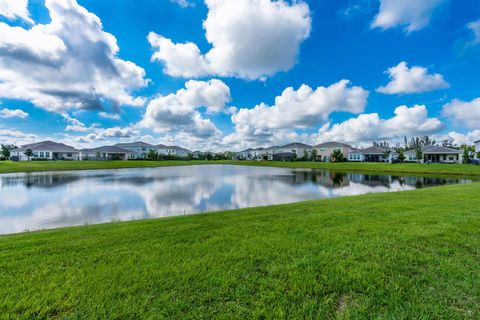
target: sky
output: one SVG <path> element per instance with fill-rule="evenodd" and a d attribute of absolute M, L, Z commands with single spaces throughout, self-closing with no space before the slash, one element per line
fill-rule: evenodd
<path fill-rule="evenodd" d="M 450 140 L 457 144 L 472 143 L 480 138 L 480 2 L 476 0 L 431 0 L 415 1 L 393 0 L 276 0 L 121 0 L 109 1 L 87 0 L 0 0 L 0 143 L 24 144 L 49 139 L 82 148 L 139 140 L 155 144 L 179 145 L 194 150 L 234 150 L 298 142 L 313 144 L 329 141 L 345 142 L 357 146 L 368 146 L 374 141 L 401 142 L 405 137 L 429 135 L 439 141 Z"/>

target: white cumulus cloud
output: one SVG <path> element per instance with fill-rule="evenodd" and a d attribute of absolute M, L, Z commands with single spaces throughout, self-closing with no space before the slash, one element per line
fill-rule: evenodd
<path fill-rule="evenodd" d="M 28 9 L 28 0 L 0 0 L 0 15 L 12 20 L 15 19 L 21 19 L 28 22 L 32 24 L 34 23 L 29 14 Z"/>
<path fill-rule="evenodd" d="M 51 20 L 48 24 L 38 24 L 29 29 L 15 27 L 0 22 L 0 94 L 0 98 L 16 99 L 29 101 L 38 106 L 50 111 L 63 112 L 69 109 L 101 109 L 103 100 L 108 100 L 120 105 L 143 105 L 145 99 L 132 96 L 132 92 L 147 85 L 144 70 L 132 62 L 123 60 L 118 57 L 119 49 L 115 36 L 104 31 L 99 18 L 82 7 L 74 0 L 46 0 L 45 5 L 49 12 Z"/>
<path fill-rule="evenodd" d="M 448 117 L 452 119 L 459 124 L 466 126 L 472 129 L 476 129 L 480 128 L 480 97 L 468 102 L 456 99 L 455 99 L 443 106 L 443 115 Z"/>
<path fill-rule="evenodd" d="M 355 118 L 352 118 L 340 123 L 332 125 L 328 124 L 322 127 L 318 133 L 318 141 L 341 141 L 351 143 L 362 143 L 380 140 L 392 140 L 402 138 L 405 136 L 426 135 L 438 132 L 444 128 L 443 122 L 436 118 L 429 118 L 426 106 L 422 105 L 417 105 L 412 107 L 402 106 L 397 107 L 394 111 L 395 116 L 388 119 L 383 119 L 376 113 L 366 114 L 362 114 Z"/>
<path fill-rule="evenodd" d="M 262 103 L 251 109 L 241 108 L 232 116 L 232 121 L 235 126 L 235 132 L 225 137 L 224 144 L 236 143 L 240 141 L 261 145 L 278 141 L 300 139 L 305 140 L 294 130 L 310 128 L 322 124 L 328 120 L 329 115 L 335 112 L 347 112 L 357 114 L 364 111 L 368 98 L 369 92 L 360 87 L 350 85 L 349 80 L 342 80 L 327 87 L 319 87 L 314 89 L 304 84 L 297 91 L 290 87 L 284 90 L 282 94 L 275 98 L 275 102 L 272 106 Z"/>
<path fill-rule="evenodd" d="M 450 86 L 444 79 L 444 77 L 440 74 L 429 74 L 427 68 L 416 66 L 408 67 L 407 63 L 403 61 L 396 66 L 390 68 L 385 72 L 389 75 L 390 81 L 386 86 L 379 87 L 376 91 L 386 94 L 405 94 L 420 93 L 449 88 Z"/>
<path fill-rule="evenodd" d="M 28 118 L 29 114 L 19 109 L 12 109 L 2 108 L 4 109 L 0 109 L 0 118 L 17 118 L 24 119 Z"/>
<path fill-rule="evenodd" d="M 372 23 L 372 28 L 390 29 L 396 27 L 404 27 L 406 32 L 408 33 L 422 29 L 429 24 L 434 10 L 442 4 L 446 2 L 446 0 L 380 0 L 380 9 L 378 13 L 375 17 Z"/>
<path fill-rule="evenodd" d="M 296 62 L 301 43 L 309 37 L 311 26 L 311 17 L 308 5 L 302 1 L 296 1 L 292 3 L 282 0 L 277 1 L 267 0 L 204 0 L 209 10 L 204 25 L 207 41 L 213 46 L 206 54 L 202 54 L 197 45 L 191 42 L 181 43 L 176 43 L 165 37 L 152 32 L 148 37 L 150 44 L 156 50 L 152 57 L 152 61 L 161 61 L 165 66 L 165 72 L 171 76 L 180 77 L 201 77 L 210 75 L 231 76 L 249 79 L 257 79 L 270 76 L 280 71 L 286 71 L 293 67 Z"/>
<path fill-rule="evenodd" d="M 185 132 L 195 135 L 201 138 L 206 138 L 220 134 L 214 123 L 209 119 L 203 118 L 198 109 L 202 107 L 206 108 L 207 112 L 216 113 L 223 111 L 226 105 L 231 99 L 229 87 L 225 85 L 222 81 L 215 79 L 208 81 L 200 81 L 190 80 L 185 84 L 185 88 L 178 91 L 176 93 L 158 97 L 149 102 L 144 117 L 140 123 L 140 127 L 148 128 L 160 133 Z"/>

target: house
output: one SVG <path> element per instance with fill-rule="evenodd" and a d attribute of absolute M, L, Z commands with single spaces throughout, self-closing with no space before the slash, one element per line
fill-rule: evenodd
<path fill-rule="evenodd" d="M 389 162 L 391 163 L 397 160 L 398 160 L 399 154 L 393 150 L 388 148 L 377 146 L 373 146 L 362 150 L 362 152 L 364 156 L 364 161 L 367 162 Z"/>
<path fill-rule="evenodd" d="M 119 143 L 113 146 L 118 147 L 133 152 L 130 156 L 129 160 L 142 159 L 146 159 L 148 154 L 151 150 L 157 151 L 157 147 L 153 145 L 144 142 L 138 141 L 137 142 L 125 143 Z"/>
<path fill-rule="evenodd" d="M 261 152 L 265 149 L 263 148 L 248 148 L 237 153 L 236 155 L 236 159 L 239 160 L 261 160 Z"/>
<path fill-rule="evenodd" d="M 261 150 L 262 151 L 258 153 L 257 158 L 257 159 L 265 161 L 272 161 L 274 160 L 274 156 L 277 152 L 278 147 L 277 146 L 273 146 L 271 147 L 265 148 Z"/>
<path fill-rule="evenodd" d="M 442 163 L 463 163 L 463 150 L 459 150 L 451 148 L 440 146 L 424 146 L 421 150 L 423 154 L 423 162 Z"/>
<path fill-rule="evenodd" d="M 422 155 L 422 159 L 417 159 L 417 150 L 410 150 L 405 153 L 406 161 L 428 162 L 435 163 L 462 163 L 463 159 L 463 151 L 451 148 L 440 146 L 425 146 L 421 148 Z"/>
<path fill-rule="evenodd" d="M 276 154 L 280 153 L 285 155 L 290 153 L 292 158 L 294 159 L 302 158 L 305 156 L 305 152 L 307 154 L 307 158 L 310 158 L 313 147 L 309 145 L 302 143 L 291 143 L 289 144 L 277 147 L 276 152 Z"/>
<path fill-rule="evenodd" d="M 114 146 L 105 146 L 96 148 L 80 150 L 80 159 L 83 160 L 126 160 L 131 159 L 135 157 L 135 153 L 126 149 Z"/>
<path fill-rule="evenodd" d="M 339 142 L 325 142 L 327 143 L 322 143 L 314 146 L 313 148 L 316 149 L 317 155 L 317 161 L 323 161 L 327 162 L 330 161 L 331 154 L 336 150 L 340 150 L 344 156 L 345 158 L 348 155 L 351 148 L 348 144 L 343 143 Z"/>
<path fill-rule="evenodd" d="M 475 144 L 475 151 L 477 154 L 477 158 L 479 153 L 480 155 L 480 140 L 479 140 L 474 142 Z"/>
<path fill-rule="evenodd" d="M 348 158 L 347 156 L 348 161 L 353 162 L 363 162 L 365 161 L 365 157 L 363 151 L 359 149 L 353 148 L 351 148 L 348 153 Z"/>
<path fill-rule="evenodd" d="M 80 156 L 80 152 L 74 148 L 65 144 L 48 141 L 44 141 L 36 143 L 30 144 L 25 145 L 20 148 L 12 150 L 11 155 L 12 160 L 25 161 L 29 160 L 25 154 L 28 149 L 32 150 L 33 155 L 30 160 L 79 160 Z"/>
<path fill-rule="evenodd" d="M 181 158 L 186 158 L 193 153 L 189 150 L 181 147 L 175 146 L 169 146 L 157 145 L 158 150 L 162 150 L 158 153 Z M 165 153 L 163 153 L 163 150 L 165 150 Z"/>

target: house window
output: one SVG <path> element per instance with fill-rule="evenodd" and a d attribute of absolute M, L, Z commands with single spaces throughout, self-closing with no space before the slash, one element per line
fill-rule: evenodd
<path fill-rule="evenodd" d="M 45 156 L 46 158 L 50 158 L 50 152 L 45 152 Z"/>
<path fill-rule="evenodd" d="M 40 152 L 40 158 L 44 158 L 44 152 Z"/>
<path fill-rule="evenodd" d="M 67 157 L 72 157 L 72 153 L 67 153 Z"/>
<path fill-rule="evenodd" d="M 33 155 L 34 157 L 38 157 L 38 152 L 34 152 Z"/>

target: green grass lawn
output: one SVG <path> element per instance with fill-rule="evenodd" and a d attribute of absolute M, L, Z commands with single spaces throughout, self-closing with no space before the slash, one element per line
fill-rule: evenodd
<path fill-rule="evenodd" d="M 266 166 L 298 168 L 307 168 L 328 169 L 340 171 L 365 172 L 404 173 L 455 175 L 480 176 L 480 166 L 455 164 L 454 165 L 444 164 L 414 164 L 362 163 L 347 162 L 343 163 L 307 162 L 270 162 L 248 161 L 63 161 L 29 162 L 0 162 L 0 173 L 47 171 L 74 170 L 105 169 L 134 168 L 189 165 L 220 164 Z"/>
<path fill-rule="evenodd" d="M 403 319 L 480 319 L 480 184 L 473 183 L 396 193 L 375 194 L 192 216 L 80 227 L 0 237 L 0 315 L 4 318 L 44 319 L 188 319 L 312 318 Z"/>

